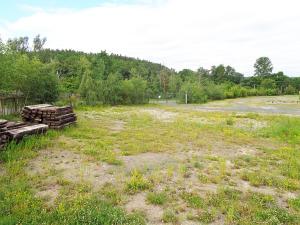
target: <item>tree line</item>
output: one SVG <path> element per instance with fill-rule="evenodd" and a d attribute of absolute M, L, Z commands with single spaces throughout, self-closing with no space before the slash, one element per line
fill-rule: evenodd
<path fill-rule="evenodd" d="M 102 104 L 116 105 L 121 104 L 142 104 L 147 103 L 149 99 L 158 97 L 178 99 L 180 102 L 184 102 L 187 93 L 189 103 L 201 103 L 211 100 L 261 95 L 297 94 L 300 89 L 300 78 L 293 78 L 286 76 L 283 72 L 273 73 L 273 67 L 270 59 L 266 57 L 258 58 L 254 65 L 255 72 L 253 76 L 247 77 L 236 71 L 233 67 L 221 65 L 213 66 L 209 69 L 200 68 L 196 71 L 187 69 L 177 72 L 160 64 L 138 59 L 107 53 L 103 51 L 99 53 L 87 53 L 70 50 L 43 49 L 47 39 L 37 35 L 31 44 L 28 37 L 22 37 L 10 39 L 5 42 L 0 40 L 0 95 L 11 95 L 15 94 L 24 96 L 28 102 L 39 103 L 61 101 L 71 101 L 89 105 Z"/>

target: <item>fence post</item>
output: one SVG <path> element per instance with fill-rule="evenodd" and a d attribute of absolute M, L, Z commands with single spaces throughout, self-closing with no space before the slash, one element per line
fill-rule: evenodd
<path fill-rule="evenodd" d="M 186 91 L 185 96 L 185 104 L 188 104 L 188 96 Z"/>

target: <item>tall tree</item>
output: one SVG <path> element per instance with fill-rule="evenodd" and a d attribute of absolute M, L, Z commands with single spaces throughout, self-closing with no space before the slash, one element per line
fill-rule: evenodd
<path fill-rule="evenodd" d="M 271 75 L 273 70 L 273 66 L 271 60 L 267 57 L 261 57 L 257 59 L 254 65 L 255 71 L 255 76 L 267 76 Z"/>
<path fill-rule="evenodd" d="M 8 39 L 7 44 L 8 49 L 14 52 L 19 52 L 24 53 L 29 51 L 30 50 L 29 45 L 29 38 L 25 36 L 26 37 L 21 37 L 12 39 Z"/>
<path fill-rule="evenodd" d="M 204 79 L 208 79 L 209 77 L 209 70 L 206 69 L 202 67 L 198 68 L 197 73 L 199 78 L 199 82 L 200 81 Z"/>
<path fill-rule="evenodd" d="M 3 54 L 5 51 L 5 45 L 2 40 L 0 36 L 0 54 Z"/>
<path fill-rule="evenodd" d="M 39 51 L 43 49 L 43 47 L 47 40 L 44 36 L 44 38 L 41 38 L 39 34 L 34 38 L 33 43 L 33 50 L 35 51 Z"/>
<path fill-rule="evenodd" d="M 161 87 L 163 91 L 164 95 L 165 98 L 167 95 L 168 90 L 169 86 L 169 72 L 167 70 L 163 69 L 159 74 Z"/>

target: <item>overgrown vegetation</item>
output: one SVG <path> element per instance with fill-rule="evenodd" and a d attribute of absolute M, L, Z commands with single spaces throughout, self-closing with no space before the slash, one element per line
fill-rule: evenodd
<path fill-rule="evenodd" d="M 143 104 L 148 102 L 150 98 L 175 98 L 182 103 L 186 101 L 186 94 L 188 103 L 203 103 L 207 101 L 250 96 L 297 94 L 300 88 L 300 78 L 290 78 L 282 72 L 274 74 L 271 61 L 266 57 L 259 58 L 254 65 L 255 73 L 253 77 L 245 77 L 230 66 L 214 66 L 209 70 L 200 68 L 196 71 L 186 69 L 177 72 L 164 66 L 146 61 L 105 53 L 90 54 L 68 50 L 58 50 L 42 49 L 47 39 L 37 36 L 34 40 L 33 47 L 30 48 L 29 39 L 25 37 L 10 39 L 5 43 L 0 41 L 0 74 L 1 78 L 0 89 L 0 94 L 5 95 L 19 94 L 25 97 L 28 102 L 54 102 L 58 100 L 62 103 L 85 104 L 91 105 L 102 104 L 116 105 L 123 104 Z"/>

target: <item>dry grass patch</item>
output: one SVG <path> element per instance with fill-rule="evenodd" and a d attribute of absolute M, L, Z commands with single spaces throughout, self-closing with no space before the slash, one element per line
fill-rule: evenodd
<path fill-rule="evenodd" d="M 161 224 L 162 222 L 163 213 L 163 209 L 159 206 L 147 203 L 147 198 L 145 193 L 139 193 L 131 197 L 130 200 L 125 204 L 125 208 L 128 212 L 132 213 L 133 212 L 141 212 L 145 214 L 148 222 L 147 224 Z"/>
<path fill-rule="evenodd" d="M 95 162 L 87 157 L 70 151 L 62 151 L 58 149 L 47 149 L 40 152 L 38 157 L 37 157 L 30 162 L 27 169 L 28 174 L 32 176 L 43 176 L 50 175 L 57 178 L 61 177 L 62 178 L 69 182 L 74 183 L 86 182 L 92 185 L 93 189 L 97 190 L 107 182 L 114 182 L 115 178 L 112 173 L 114 167 L 105 163 L 99 162 Z"/>
<path fill-rule="evenodd" d="M 145 113 L 151 115 L 153 118 L 162 122 L 173 122 L 178 114 L 174 112 L 168 111 L 162 109 L 154 108 L 146 108 L 148 109 L 139 110 L 140 113 Z"/>

